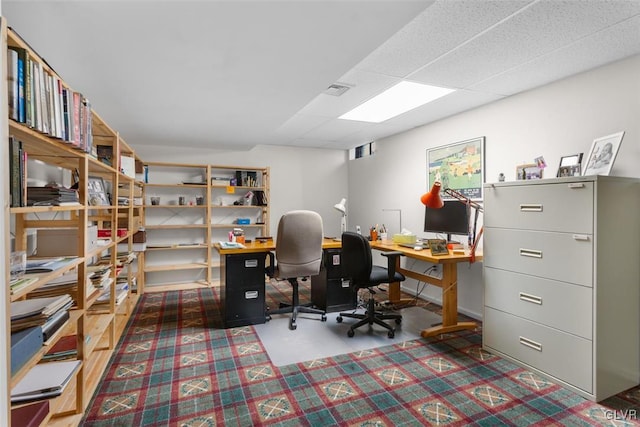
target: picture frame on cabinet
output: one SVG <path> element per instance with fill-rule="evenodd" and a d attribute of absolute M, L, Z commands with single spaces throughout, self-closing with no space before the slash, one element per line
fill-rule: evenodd
<path fill-rule="evenodd" d="M 516 166 L 516 180 L 524 180 L 543 179 L 543 174 L 544 168 L 540 167 L 537 163 L 532 163 L 530 164 L 524 164 Z"/>
<path fill-rule="evenodd" d="M 625 132 L 621 131 L 613 134 L 597 138 L 593 142 L 589 154 L 587 158 L 586 165 L 583 171 L 583 176 L 592 175 L 609 175 L 621 144 Z"/>
<path fill-rule="evenodd" d="M 110 205 L 109 197 L 106 191 L 106 187 L 104 181 L 101 177 L 89 176 L 88 179 L 87 189 L 88 191 L 87 203 L 92 206 L 106 206 Z"/>
<path fill-rule="evenodd" d="M 577 153 L 577 154 L 566 156 L 562 156 L 560 160 L 559 166 L 556 177 L 577 176 L 581 176 L 581 164 L 583 153 Z"/>

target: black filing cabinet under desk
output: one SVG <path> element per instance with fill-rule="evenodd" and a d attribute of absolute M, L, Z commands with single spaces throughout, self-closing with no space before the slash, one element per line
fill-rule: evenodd
<path fill-rule="evenodd" d="M 228 254 L 222 257 L 221 273 L 221 286 L 220 293 L 222 317 L 225 328 L 235 327 L 265 323 L 266 319 L 265 312 L 265 253 L 248 253 Z"/>
<path fill-rule="evenodd" d="M 311 277 L 311 300 L 313 305 L 328 312 L 333 312 L 352 309 L 356 307 L 357 296 L 351 289 L 348 282 L 342 280 L 341 259 L 341 249 L 331 248 L 323 250 L 323 258 L 319 275 Z"/>

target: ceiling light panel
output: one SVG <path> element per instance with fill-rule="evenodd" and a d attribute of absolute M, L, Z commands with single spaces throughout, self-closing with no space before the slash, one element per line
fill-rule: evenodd
<path fill-rule="evenodd" d="M 454 91 L 453 89 L 431 86 L 413 82 L 404 81 L 397 84 L 348 112 L 339 117 L 340 119 L 379 123 L 418 107 L 448 94 Z"/>

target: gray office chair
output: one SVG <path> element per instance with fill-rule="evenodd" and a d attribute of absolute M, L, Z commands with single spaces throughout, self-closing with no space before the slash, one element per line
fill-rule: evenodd
<path fill-rule="evenodd" d="M 302 210 L 296 210 L 284 214 L 279 221 L 276 242 L 275 259 L 276 257 L 275 270 L 271 271 L 269 275 L 281 280 L 288 280 L 292 287 L 292 304 L 281 304 L 281 308 L 273 311 L 269 310 L 267 318 L 272 314 L 292 313 L 289 324 L 289 329 L 293 330 L 297 329 L 296 320 L 298 312 L 320 314 L 322 322 L 327 320 L 325 311 L 314 308 L 309 305 L 300 305 L 299 300 L 299 278 L 306 278 L 319 274 L 322 256 L 323 227 L 321 216 L 317 212 Z"/>

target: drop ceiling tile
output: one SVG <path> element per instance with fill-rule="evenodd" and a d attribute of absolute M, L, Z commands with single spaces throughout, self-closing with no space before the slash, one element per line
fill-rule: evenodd
<path fill-rule="evenodd" d="M 336 118 L 328 121 L 301 136 L 304 138 L 319 139 L 330 141 L 338 140 L 340 138 L 358 131 L 371 125 L 370 123 L 348 120 L 343 120 Z"/>
<path fill-rule="evenodd" d="M 536 3 L 489 31 L 448 54 L 421 70 L 410 76 L 411 80 L 427 83 L 462 88 L 468 87 L 478 82 L 566 46 L 640 12 L 640 2 L 577 1 L 546 1 Z"/>
<path fill-rule="evenodd" d="M 633 18 L 582 39 L 573 44 L 538 58 L 479 83 L 471 86 L 471 89 L 510 95 L 555 81 L 568 76 L 634 55 L 640 54 L 640 16 Z"/>
<path fill-rule="evenodd" d="M 356 69 L 365 70 L 397 77 L 405 77 L 444 54 L 460 45 L 529 4 L 533 0 L 505 1 L 501 0 L 485 1 L 470 0 L 456 1 L 437 1 L 356 66 Z"/>

